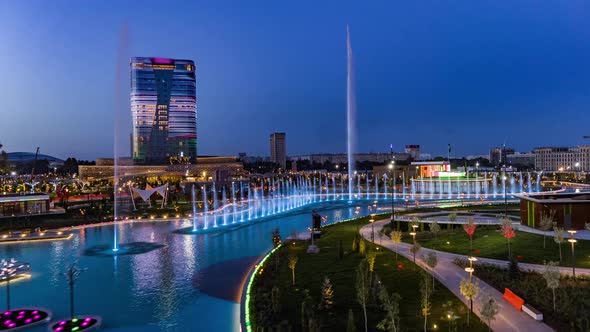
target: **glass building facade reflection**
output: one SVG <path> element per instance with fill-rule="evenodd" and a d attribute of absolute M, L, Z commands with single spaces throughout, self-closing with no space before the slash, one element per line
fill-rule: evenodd
<path fill-rule="evenodd" d="M 162 164 L 169 163 L 173 159 L 185 162 L 194 162 L 197 152 L 196 113 L 196 89 L 195 66 L 193 61 L 162 58 L 144 57 L 133 57 L 130 62 L 131 72 L 131 89 L 130 98 L 133 128 L 131 139 L 133 160 L 137 164 Z"/>

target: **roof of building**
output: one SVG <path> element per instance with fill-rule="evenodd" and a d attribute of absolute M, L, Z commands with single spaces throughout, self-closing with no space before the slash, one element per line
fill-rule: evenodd
<path fill-rule="evenodd" d="M 412 162 L 411 165 L 416 165 L 414 166 L 423 165 L 446 165 L 450 163 L 447 161 L 422 161 L 420 162 Z"/>
<path fill-rule="evenodd" d="M 8 155 L 9 161 L 16 162 L 30 162 L 34 161 L 35 157 L 35 153 L 29 152 L 9 152 Z M 63 160 L 52 156 L 41 154 L 37 155 L 37 160 L 45 160 L 57 162 L 63 162 Z"/>
<path fill-rule="evenodd" d="M 581 192 L 577 193 L 567 192 L 560 192 L 558 193 L 528 193 L 514 194 L 515 197 L 537 203 L 544 204 L 552 204 L 575 203 L 590 203 L 590 192 Z"/>

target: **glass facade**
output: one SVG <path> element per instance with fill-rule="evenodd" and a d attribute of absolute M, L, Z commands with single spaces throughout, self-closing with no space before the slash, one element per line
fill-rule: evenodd
<path fill-rule="evenodd" d="M 169 163 L 173 160 L 183 162 L 194 162 L 197 154 L 196 109 L 196 89 L 195 66 L 193 61 L 158 58 L 134 57 L 131 61 L 131 91 L 130 98 L 133 128 L 132 133 L 132 156 L 135 164 L 162 164 Z"/>

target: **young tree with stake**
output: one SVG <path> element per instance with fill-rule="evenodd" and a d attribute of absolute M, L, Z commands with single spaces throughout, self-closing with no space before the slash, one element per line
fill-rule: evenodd
<path fill-rule="evenodd" d="M 559 287 L 560 281 L 560 274 L 557 262 L 550 261 L 549 263 L 545 264 L 545 267 L 542 273 L 543 277 L 547 283 L 547 287 L 552 290 L 553 302 L 553 310 L 556 311 L 556 297 L 555 290 Z"/>

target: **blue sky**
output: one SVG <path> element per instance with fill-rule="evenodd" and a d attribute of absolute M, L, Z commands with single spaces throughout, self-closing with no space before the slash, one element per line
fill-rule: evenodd
<path fill-rule="evenodd" d="M 193 59 L 197 64 L 199 154 L 233 154 L 268 155 L 268 135 L 274 131 L 287 131 L 288 153 L 345 152 L 346 48 L 346 23 L 350 24 L 355 58 L 359 151 L 387 152 L 390 142 L 400 151 L 405 144 L 421 144 L 425 152 L 445 155 L 447 142 L 453 144 L 453 154 L 484 154 L 492 146 L 504 144 L 526 151 L 536 146 L 584 144 L 583 135 L 590 135 L 587 116 L 590 103 L 590 3 L 583 1 L 411 1 L 71 1 L 4 1 L 0 8 L 0 100 L 0 140 L 8 151 L 33 151 L 38 145 L 45 154 L 86 159 L 112 155 L 115 119 L 119 120 L 119 151 L 129 152 L 128 67 L 127 56 L 155 56 Z M 123 26 L 128 30 L 126 41 L 121 44 Z M 122 62 L 123 71 L 117 73 L 117 62 Z"/>

